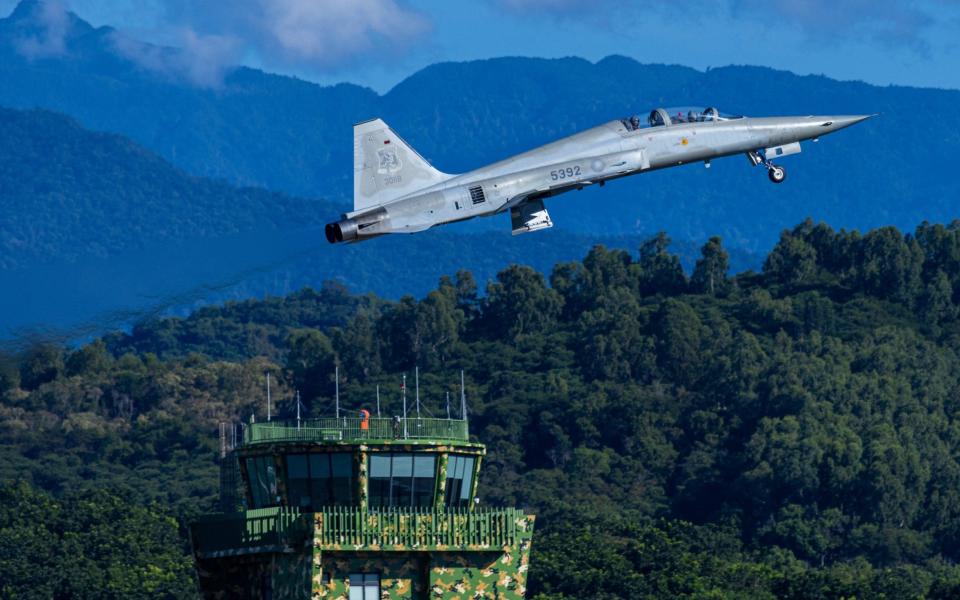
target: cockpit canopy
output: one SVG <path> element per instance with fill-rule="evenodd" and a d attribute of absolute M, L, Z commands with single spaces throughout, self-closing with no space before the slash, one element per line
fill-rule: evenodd
<path fill-rule="evenodd" d="M 668 109 L 658 108 L 651 111 L 645 120 L 636 115 L 620 120 L 628 132 L 643 128 L 666 126 L 688 123 L 715 122 L 744 118 L 741 116 L 722 113 L 713 107 L 677 107 Z"/>

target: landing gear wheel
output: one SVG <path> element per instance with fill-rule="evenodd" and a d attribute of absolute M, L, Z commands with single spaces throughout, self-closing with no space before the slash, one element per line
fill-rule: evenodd
<path fill-rule="evenodd" d="M 778 184 L 781 183 L 785 180 L 786 174 L 784 168 L 779 166 L 771 166 L 768 170 L 768 176 L 771 182 Z"/>

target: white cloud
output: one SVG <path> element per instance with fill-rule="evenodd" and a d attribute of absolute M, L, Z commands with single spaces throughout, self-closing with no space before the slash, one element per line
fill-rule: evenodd
<path fill-rule="evenodd" d="M 178 48 L 169 48 L 142 43 L 119 33 L 113 33 L 112 42 L 117 54 L 133 62 L 144 69 L 175 80 L 184 80 L 199 87 L 216 88 L 222 86 L 224 77 L 236 64 L 241 54 L 241 43 L 233 37 L 216 35 L 202 35 L 190 29 L 182 28 L 174 33 Z"/>
<path fill-rule="evenodd" d="M 64 3 L 59 0 L 44 0 L 34 5 L 28 21 L 31 31 L 15 38 L 14 45 L 18 53 L 30 60 L 62 56 L 67 53 L 66 40 L 71 24 L 71 18 Z"/>
<path fill-rule="evenodd" d="M 114 33 L 112 40 L 115 52 L 145 70 L 203 87 L 219 87 L 229 70 L 244 59 L 251 59 L 267 68 L 319 73 L 340 71 L 344 68 L 374 60 L 379 63 L 392 64 L 430 30 L 431 24 L 427 17 L 398 0 L 151 0 L 148 5 L 155 13 L 150 39 L 162 39 L 167 48 L 135 41 L 146 31 L 130 34 Z M 29 59 L 67 55 L 72 16 L 67 4 L 84 4 L 84 0 L 37 0 L 24 31 L 16 42 L 18 51 Z"/>
<path fill-rule="evenodd" d="M 430 24 L 426 17 L 395 0 L 234 0 L 230 2 L 195 2 L 191 0 L 170 0 L 167 6 L 170 19 L 202 33 L 241 39 L 247 45 L 246 49 L 260 57 L 266 65 L 324 70 L 337 69 L 371 55 L 385 59 L 403 51 L 407 45 L 417 40 L 430 29 Z"/>

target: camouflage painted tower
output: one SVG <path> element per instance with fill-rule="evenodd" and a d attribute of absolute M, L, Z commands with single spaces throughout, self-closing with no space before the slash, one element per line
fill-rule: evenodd
<path fill-rule="evenodd" d="M 238 446 L 233 454 L 242 484 L 246 510 L 210 515 L 191 524 L 191 537 L 203 598 L 370 600 L 471 599 L 522 599 L 525 593 L 534 517 L 514 508 L 478 507 L 476 496 L 484 445 L 470 441 L 466 420 L 415 418 L 372 418 L 365 414 L 359 417 L 255 423 L 245 426 Z"/>

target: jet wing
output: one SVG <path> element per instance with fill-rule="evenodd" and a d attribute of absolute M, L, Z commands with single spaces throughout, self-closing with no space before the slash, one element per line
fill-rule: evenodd
<path fill-rule="evenodd" d="M 537 199 L 524 202 L 511 208 L 511 214 L 512 234 L 517 235 L 552 227 L 553 223 L 541 199 Z"/>
<path fill-rule="evenodd" d="M 588 180 L 582 180 L 568 183 L 564 183 L 546 187 L 534 189 L 516 196 L 511 199 L 507 206 L 511 208 L 521 205 L 527 202 L 531 202 L 554 196 L 591 185 L 595 182 Z"/>

